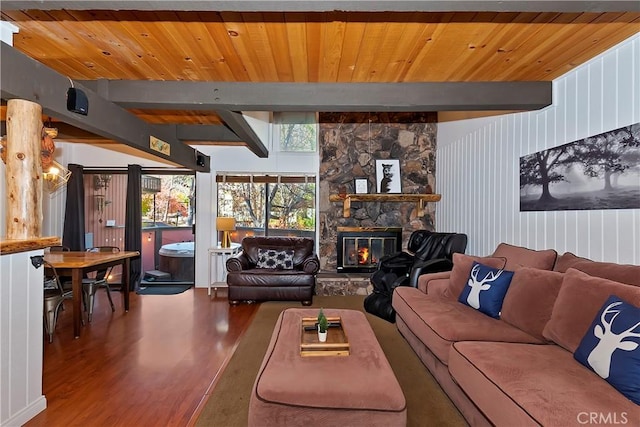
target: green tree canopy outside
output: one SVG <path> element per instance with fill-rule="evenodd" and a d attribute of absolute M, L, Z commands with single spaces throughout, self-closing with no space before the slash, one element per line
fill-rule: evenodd
<path fill-rule="evenodd" d="M 156 193 L 144 193 L 142 196 L 142 215 L 146 220 L 154 222 L 161 222 L 168 225 L 183 226 L 189 226 L 193 224 L 194 205 L 193 205 L 195 186 L 195 177 L 192 175 L 152 175 L 161 179 L 161 191 Z"/>
<path fill-rule="evenodd" d="M 234 216 L 239 227 L 256 228 L 263 228 L 268 227 L 274 229 L 305 230 L 315 230 L 315 183 L 226 183 L 218 185 L 218 215 L 223 216 Z M 265 219 L 268 211 L 269 218 L 268 225 Z"/>

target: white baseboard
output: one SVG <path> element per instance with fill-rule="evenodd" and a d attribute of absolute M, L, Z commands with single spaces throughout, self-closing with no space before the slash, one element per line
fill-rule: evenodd
<path fill-rule="evenodd" d="M 42 395 L 26 407 L 22 409 L 8 419 L 0 422 L 0 427 L 19 427 L 27 423 L 31 419 L 41 412 L 46 409 L 47 405 L 46 397 Z"/>

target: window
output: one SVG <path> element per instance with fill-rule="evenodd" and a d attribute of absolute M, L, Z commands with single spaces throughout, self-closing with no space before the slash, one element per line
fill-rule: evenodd
<path fill-rule="evenodd" d="M 218 185 L 218 216 L 233 216 L 236 220 L 236 232 L 232 234 L 232 240 L 239 243 L 244 236 L 250 235 L 295 236 L 314 237 L 316 212 L 315 203 L 316 194 L 315 176 L 309 176 L 235 175 L 231 176 L 219 175 L 217 179 Z"/>
<path fill-rule="evenodd" d="M 170 175 L 169 174 L 142 175 L 142 219 L 143 227 L 184 227 L 193 225 L 194 207 L 195 176 L 192 174 Z"/>
<path fill-rule="evenodd" d="M 310 112 L 306 112 L 289 113 L 281 112 L 279 113 L 274 113 L 274 121 L 276 125 L 276 130 L 275 135 L 279 143 L 279 150 L 282 152 L 317 152 L 317 140 L 318 130 L 316 113 Z"/>

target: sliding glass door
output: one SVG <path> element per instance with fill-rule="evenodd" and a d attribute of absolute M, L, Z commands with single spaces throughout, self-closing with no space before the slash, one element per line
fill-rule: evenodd
<path fill-rule="evenodd" d="M 157 171 L 143 171 L 142 182 L 142 263 L 143 285 L 156 284 L 166 282 L 174 283 L 178 282 L 192 284 L 194 280 L 195 260 L 194 224 L 195 212 L 195 177 L 194 173 L 176 174 L 161 173 Z"/>
<path fill-rule="evenodd" d="M 141 237 L 142 284 L 170 282 L 194 283 L 194 259 L 195 177 L 194 172 L 170 170 L 143 170 L 141 186 L 142 194 L 142 233 Z M 99 246 L 116 246 L 124 251 L 124 243 L 127 179 L 126 171 L 118 170 L 85 170 L 84 180 L 85 194 L 85 244 L 87 248 Z M 119 266 L 114 269 L 110 282 L 115 284 L 121 281 L 121 271 Z"/>

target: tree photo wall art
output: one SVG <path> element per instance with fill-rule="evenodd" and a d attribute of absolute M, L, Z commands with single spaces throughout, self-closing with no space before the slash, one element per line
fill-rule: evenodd
<path fill-rule="evenodd" d="M 557 147 L 520 157 L 520 211 L 592 210 L 601 209 L 640 209 L 640 123 L 631 125 L 579 140 Z"/>

